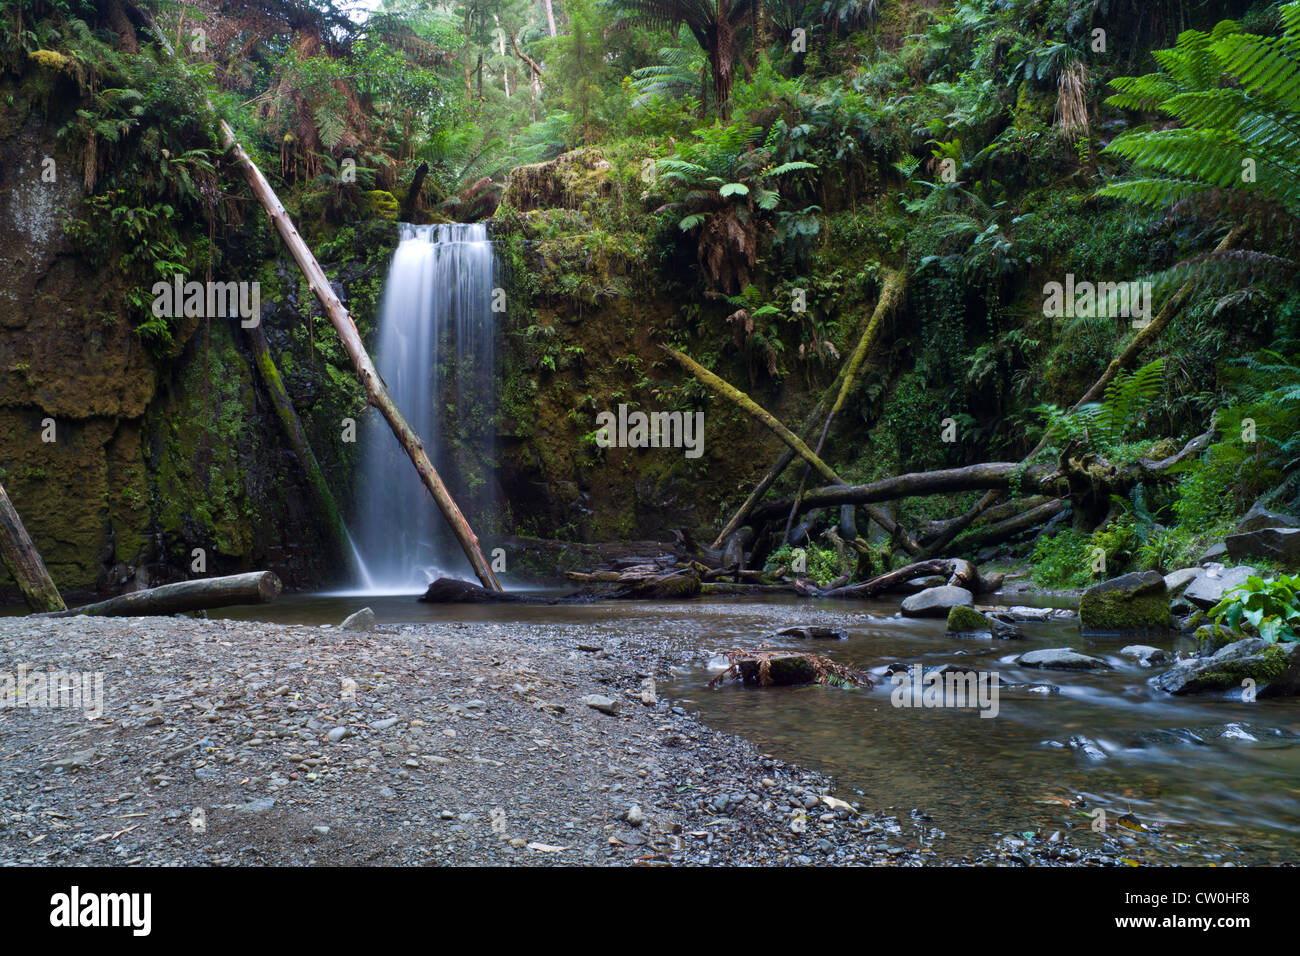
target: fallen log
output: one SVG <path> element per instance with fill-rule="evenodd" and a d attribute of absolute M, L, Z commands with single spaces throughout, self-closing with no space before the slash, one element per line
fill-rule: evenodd
<path fill-rule="evenodd" d="M 17 584 L 29 608 L 38 612 L 62 611 L 66 606 L 44 563 L 2 485 L 0 485 L 0 557 Z"/>
<path fill-rule="evenodd" d="M 1036 495 L 995 505 L 985 510 L 980 517 L 985 523 L 990 525 L 1022 514 L 1053 500 L 1046 495 Z M 944 532 L 958 519 L 954 517 L 921 523 L 918 539 L 923 545 L 928 545 Z"/>
<path fill-rule="evenodd" d="M 1066 503 L 1063 499 L 1049 499 L 1041 504 L 1019 514 L 968 531 L 962 540 L 963 550 L 998 543 L 1042 525 L 1063 511 Z"/>
<path fill-rule="evenodd" d="M 753 584 L 722 582 L 705 582 L 700 585 L 700 596 L 718 596 L 772 594 L 792 594 L 800 596 L 808 596 L 807 591 L 793 584 Z"/>
<path fill-rule="evenodd" d="M 748 686 L 786 686 L 817 683 L 826 686 L 851 687 L 875 685 L 869 675 L 836 663 L 827 658 L 815 654 L 771 649 L 754 651 L 735 650 L 724 653 L 729 662 L 728 667 L 712 679 L 707 686 L 715 687 L 729 677 L 735 677 Z"/>
<path fill-rule="evenodd" d="M 1056 472 L 1051 466 L 1041 465 L 1022 469 L 1022 464 L 1013 462 L 993 462 L 927 472 L 909 473 L 861 485 L 831 485 L 807 491 L 799 504 L 799 512 L 830 505 L 857 504 L 862 505 L 908 497 L 987 489 L 1005 490 L 1016 475 L 1020 473 L 1019 486 L 1022 491 L 1050 493 L 1039 488 Z M 757 520 L 770 520 L 785 515 L 794 499 L 779 499 L 756 508 L 752 516 Z"/>
<path fill-rule="evenodd" d="M 965 559 L 928 559 L 905 566 L 860 583 L 823 591 L 818 596 L 823 598 L 854 599 L 868 598 L 894 589 L 915 578 L 941 574 L 949 576 L 948 585 L 962 587 L 974 592 L 979 589 L 979 579 L 975 566 Z"/>
<path fill-rule="evenodd" d="M 138 591 L 81 607 L 39 615 L 43 617 L 61 618 L 76 616 L 159 616 L 238 605 L 264 604 L 275 600 L 281 592 L 281 582 L 273 572 L 265 571 L 179 582 Z"/>

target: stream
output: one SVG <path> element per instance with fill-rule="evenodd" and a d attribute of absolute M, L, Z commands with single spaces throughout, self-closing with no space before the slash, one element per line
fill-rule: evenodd
<path fill-rule="evenodd" d="M 944 858 L 971 858 L 999 841 L 1042 840 L 1071 826 L 1076 845 L 1094 845 L 1101 840 L 1090 832 L 1100 807 L 1119 846 L 1140 847 L 1143 863 L 1284 863 L 1300 857 L 1300 699 L 1251 702 L 1210 698 L 1172 698 L 1145 685 L 1156 669 L 1142 667 L 1118 654 L 1125 641 L 1081 639 L 1075 619 L 1022 624 L 1024 639 L 995 641 L 946 637 L 944 621 L 896 618 L 897 602 L 810 602 L 791 599 L 708 599 L 683 603 L 601 602 L 585 605 L 425 605 L 410 596 L 288 595 L 273 605 L 211 612 L 213 617 L 291 623 L 337 623 L 354 610 L 370 605 L 380 624 L 482 622 L 517 627 L 525 644 L 530 631 L 555 639 L 645 650 L 647 661 L 669 659 L 673 675 L 658 690 L 714 728 L 744 737 L 774 756 L 834 775 L 842 791 L 859 791 L 865 808 L 892 809 Z M 873 675 L 873 689 L 806 687 L 747 688 L 734 683 L 710 690 L 707 662 L 721 650 L 758 647 L 766 639 L 772 646 L 811 650 Z M 954 661 L 999 674 L 1004 682 L 1054 685 L 1060 692 L 1002 687 L 995 719 L 981 718 L 975 709 L 893 707 L 886 665 L 898 661 L 930 667 Z M 1113 670 L 1085 672 L 1030 669 L 1014 664 L 1015 656 L 1031 649 L 1065 646 L 1107 659 Z M 841 642 L 770 637 L 792 625 L 827 625 L 847 635 Z M 1063 746 L 1076 734 L 1092 739 L 1105 758 Z M 1187 652 L 1174 636 L 1156 646 Z"/>

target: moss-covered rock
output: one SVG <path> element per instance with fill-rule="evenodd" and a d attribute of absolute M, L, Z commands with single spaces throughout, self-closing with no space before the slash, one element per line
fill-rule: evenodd
<path fill-rule="evenodd" d="M 1087 589 L 1081 597 L 1079 610 L 1081 631 L 1086 634 L 1127 635 L 1169 631 L 1172 622 L 1164 578 L 1156 571 L 1127 574 L 1102 582 Z"/>
<path fill-rule="evenodd" d="M 1290 696 L 1300 693 L 1300 644 L 1281 645 L 1271 643 L 1259 638 L 1245 638 L 1222 647 L 1210 656 L 1181 661 L 1151 680 L 1152 686 L 1175 695 L 1243 689 L 1253 689 L 1257 696 Z"/>

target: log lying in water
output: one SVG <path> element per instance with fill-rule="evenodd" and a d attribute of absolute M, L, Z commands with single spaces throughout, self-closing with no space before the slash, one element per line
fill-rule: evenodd
<path fill-rule="evenodd" d="M 111 599 L 82 607 L 40 615 L 45 617 L 98 616 L 158 616 L 237 605 L 270 603 L 281 593 L 281 582 L 273 572 L 263 571 L 174 583 L 121 595 Z"/>
<path fill-rule="evenodd" d="M 962 587 L 974 592 L 979 589 L 979 579 L 974 565 L 963 559 L 931 559 L 908 565 L 857 584 L 832 589 L 820 593 L 819 597 L 848 599 L 867 598 L 889 591 L 915 578 L 939 574 L 949 575 L 948 585 Z"/>
<path fill-rule="evenodd" d="M 47 569 L 3 487 L 0 485 L 0 556 L 21 590 L 28 606 L 34 611 L 57 611 L 65 608 L 64 602 Z"/>

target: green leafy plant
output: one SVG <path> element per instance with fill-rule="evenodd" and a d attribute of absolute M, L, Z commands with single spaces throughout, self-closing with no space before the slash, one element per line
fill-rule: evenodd
<path fill-rule="evenodd" d="M 1239 632 L 1243 621 L 1249 623 L 1268 642 L 1292 642 L 1300 640 L 1300 575 L 1278 575 L 1271 578 L 1249 577 L 1245 583 L 1225 595 L 1208 613 L 1214 621 L 1217 635 L 1220 622 L 1231 630 Z"/>

